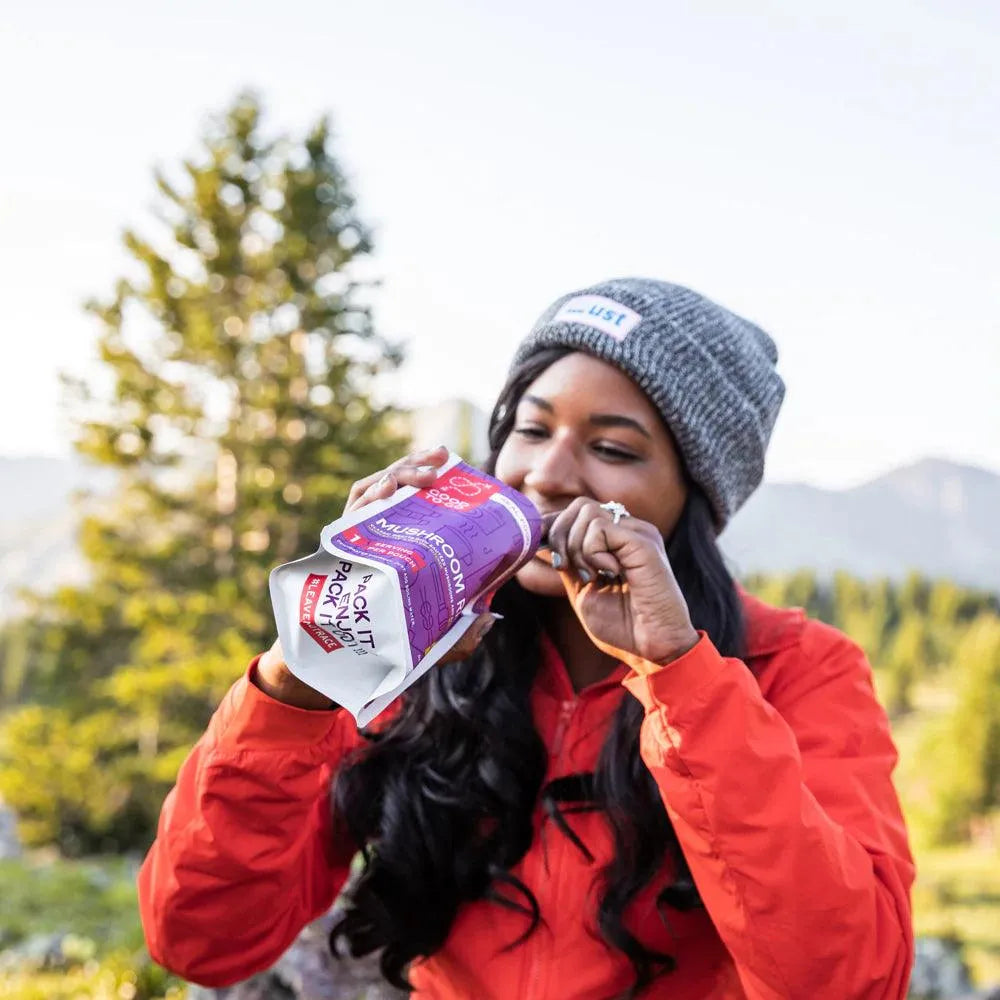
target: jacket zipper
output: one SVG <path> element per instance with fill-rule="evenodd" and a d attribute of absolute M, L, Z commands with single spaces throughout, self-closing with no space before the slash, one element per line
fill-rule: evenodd
<path fill-rule="evenodd" d="M 564 741 L 570 726 L 578 704 L 578 699 L 561 701 L 556 724 L 552 739 L 550 754 L 555 769 L 558 773 Z M 523 1000 L 544 1000 L 539 991 L 542 968 L 542 961 L 537 944 L 532 950 L 527 979 L 527 986 Z M 556 869 L 554 860 L 552 868 L 549 873 L 549 884 L 556 886 Z M 541 821 L 540 832 L 546 821 L 544 816 Z M 553 859 L 557 857 L 557 851 L 553 851 Z"/>
<path fill-rule="evenodd" d="M 563 743 L 577 705 L 577 699 L 562 701 L 552 742 L 551 756 L 558 765 Z"/>

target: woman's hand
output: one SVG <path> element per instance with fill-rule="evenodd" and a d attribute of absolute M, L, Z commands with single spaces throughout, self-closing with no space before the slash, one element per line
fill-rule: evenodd
<path fill-rule="evenodd" d="M 256 686 L 272 698 L 295 707 L 314 710 L 329 709 L 335 707 L 328 696 L 306 684 L 291 673 L 285 662 L 280 640 L 276 639 L 271 648 L 262 655 L 258 662 L 254 679 Z"/>
<path fill-rule="evenodd" d="M 337 707 L 328 696 L 310 686 L 292 674 L 285 661 L 279 638 L 259 659 L 254 680 L 257 687 L 276 700 L 300 708 L 315 710 L 329 709 Z M 474 623 L 462 637 L 438 662 L 442 664 L 467 658 L 473 653 L 495 622 L 492 614 L 484 614 L 477 617 Z"/>
<path fill-rule="evenodd" d="M 401 486 L 413 486 L 421 489 L 430 486 L 438 474 L 438 470 L 447 460 L 449 452 L 446 446 L 442 445 L 431 449 L 410 453 L 389 466 L 355 482 L 352 486 L 343 513 L 348 515 L 374 501 L 388 498 Z"/>
<path fill-rule="evenodd" d="M 609 654 L 630 653 L 654 663 L 667 663 L 691 649 L 700 638 L 692 625 L 686 604 L 667 557 L 662 537 L 653 524 L 627 516 L 614 525 L 612 515 L 594 499 L 578 498 L 556 516 L 547 533 L 554 567 L 559 571 L 576 614 L 596 645 Z"/>

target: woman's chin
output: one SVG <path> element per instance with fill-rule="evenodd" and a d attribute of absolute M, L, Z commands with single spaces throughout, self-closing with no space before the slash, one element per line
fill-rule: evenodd
<path fill-rule="evenodd" d="M 566 593 L 559 573 L 537 557 L 531 560 L 517 572 L 516 578 L 521 587 L 526 591 L 540 596 L 553 597 L 565 597 Z"/>

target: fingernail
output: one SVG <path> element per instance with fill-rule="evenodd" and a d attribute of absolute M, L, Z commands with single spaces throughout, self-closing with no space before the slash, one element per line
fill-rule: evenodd
<path fill-rule="evenodd" d="M 385 473 L 378 481 L 375 485 L 375 489 L 380 489 L 389 484 L 392 478 L 390 473 Z"/>
<path fill-rule="evenodd" d="M 482 641 L 486 635 L 494 626 L 495 620 L 491 618 L 483 624 L 478 633 L 478 641 Z"/>
<path fill-rule="evenodd" d="M 610 584 L 616 580 L 616 575 L 610 571 L 604 570 L 598 570 L 598 577 L 604 584 Z"/>
<path fill-rule="evenodd" d="M 435 471 L 436 467 L 432 465 L 422 465 L 417 467 L 416 471 L 420 473 L 425 473 Z"/>
<path fill-rule="evenodd" d="M 593 578 L 591 573 L 585 569 L 580 569 L 578 573 L 579 578 L 586 584 L 591 582 Z"/>
<path fill-rule="evenodd" d="M 560 569 L 563 563 L 563 560 L 561 556 L 558 552 L 553 552 L 551 556 L 551 564 L 552 568 L 557 570 Z"/>

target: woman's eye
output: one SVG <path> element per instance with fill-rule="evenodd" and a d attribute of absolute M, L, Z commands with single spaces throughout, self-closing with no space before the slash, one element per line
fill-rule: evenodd
<path fill-rule="evenodd" d="M 523 438 L 532 439 L 540 439 L 546 436 L 546 430 L 542 427 L 535 425 L 522 425 L 514 428 L 514 433 Z"/>
<path fill-rule="evenodd" d="M 603 457 L 618 461 L 632 461 L 636 460 L 636 456 L 632 453 L 611 445 L 603 444 L 596 444 L 593 449 Z"/>

